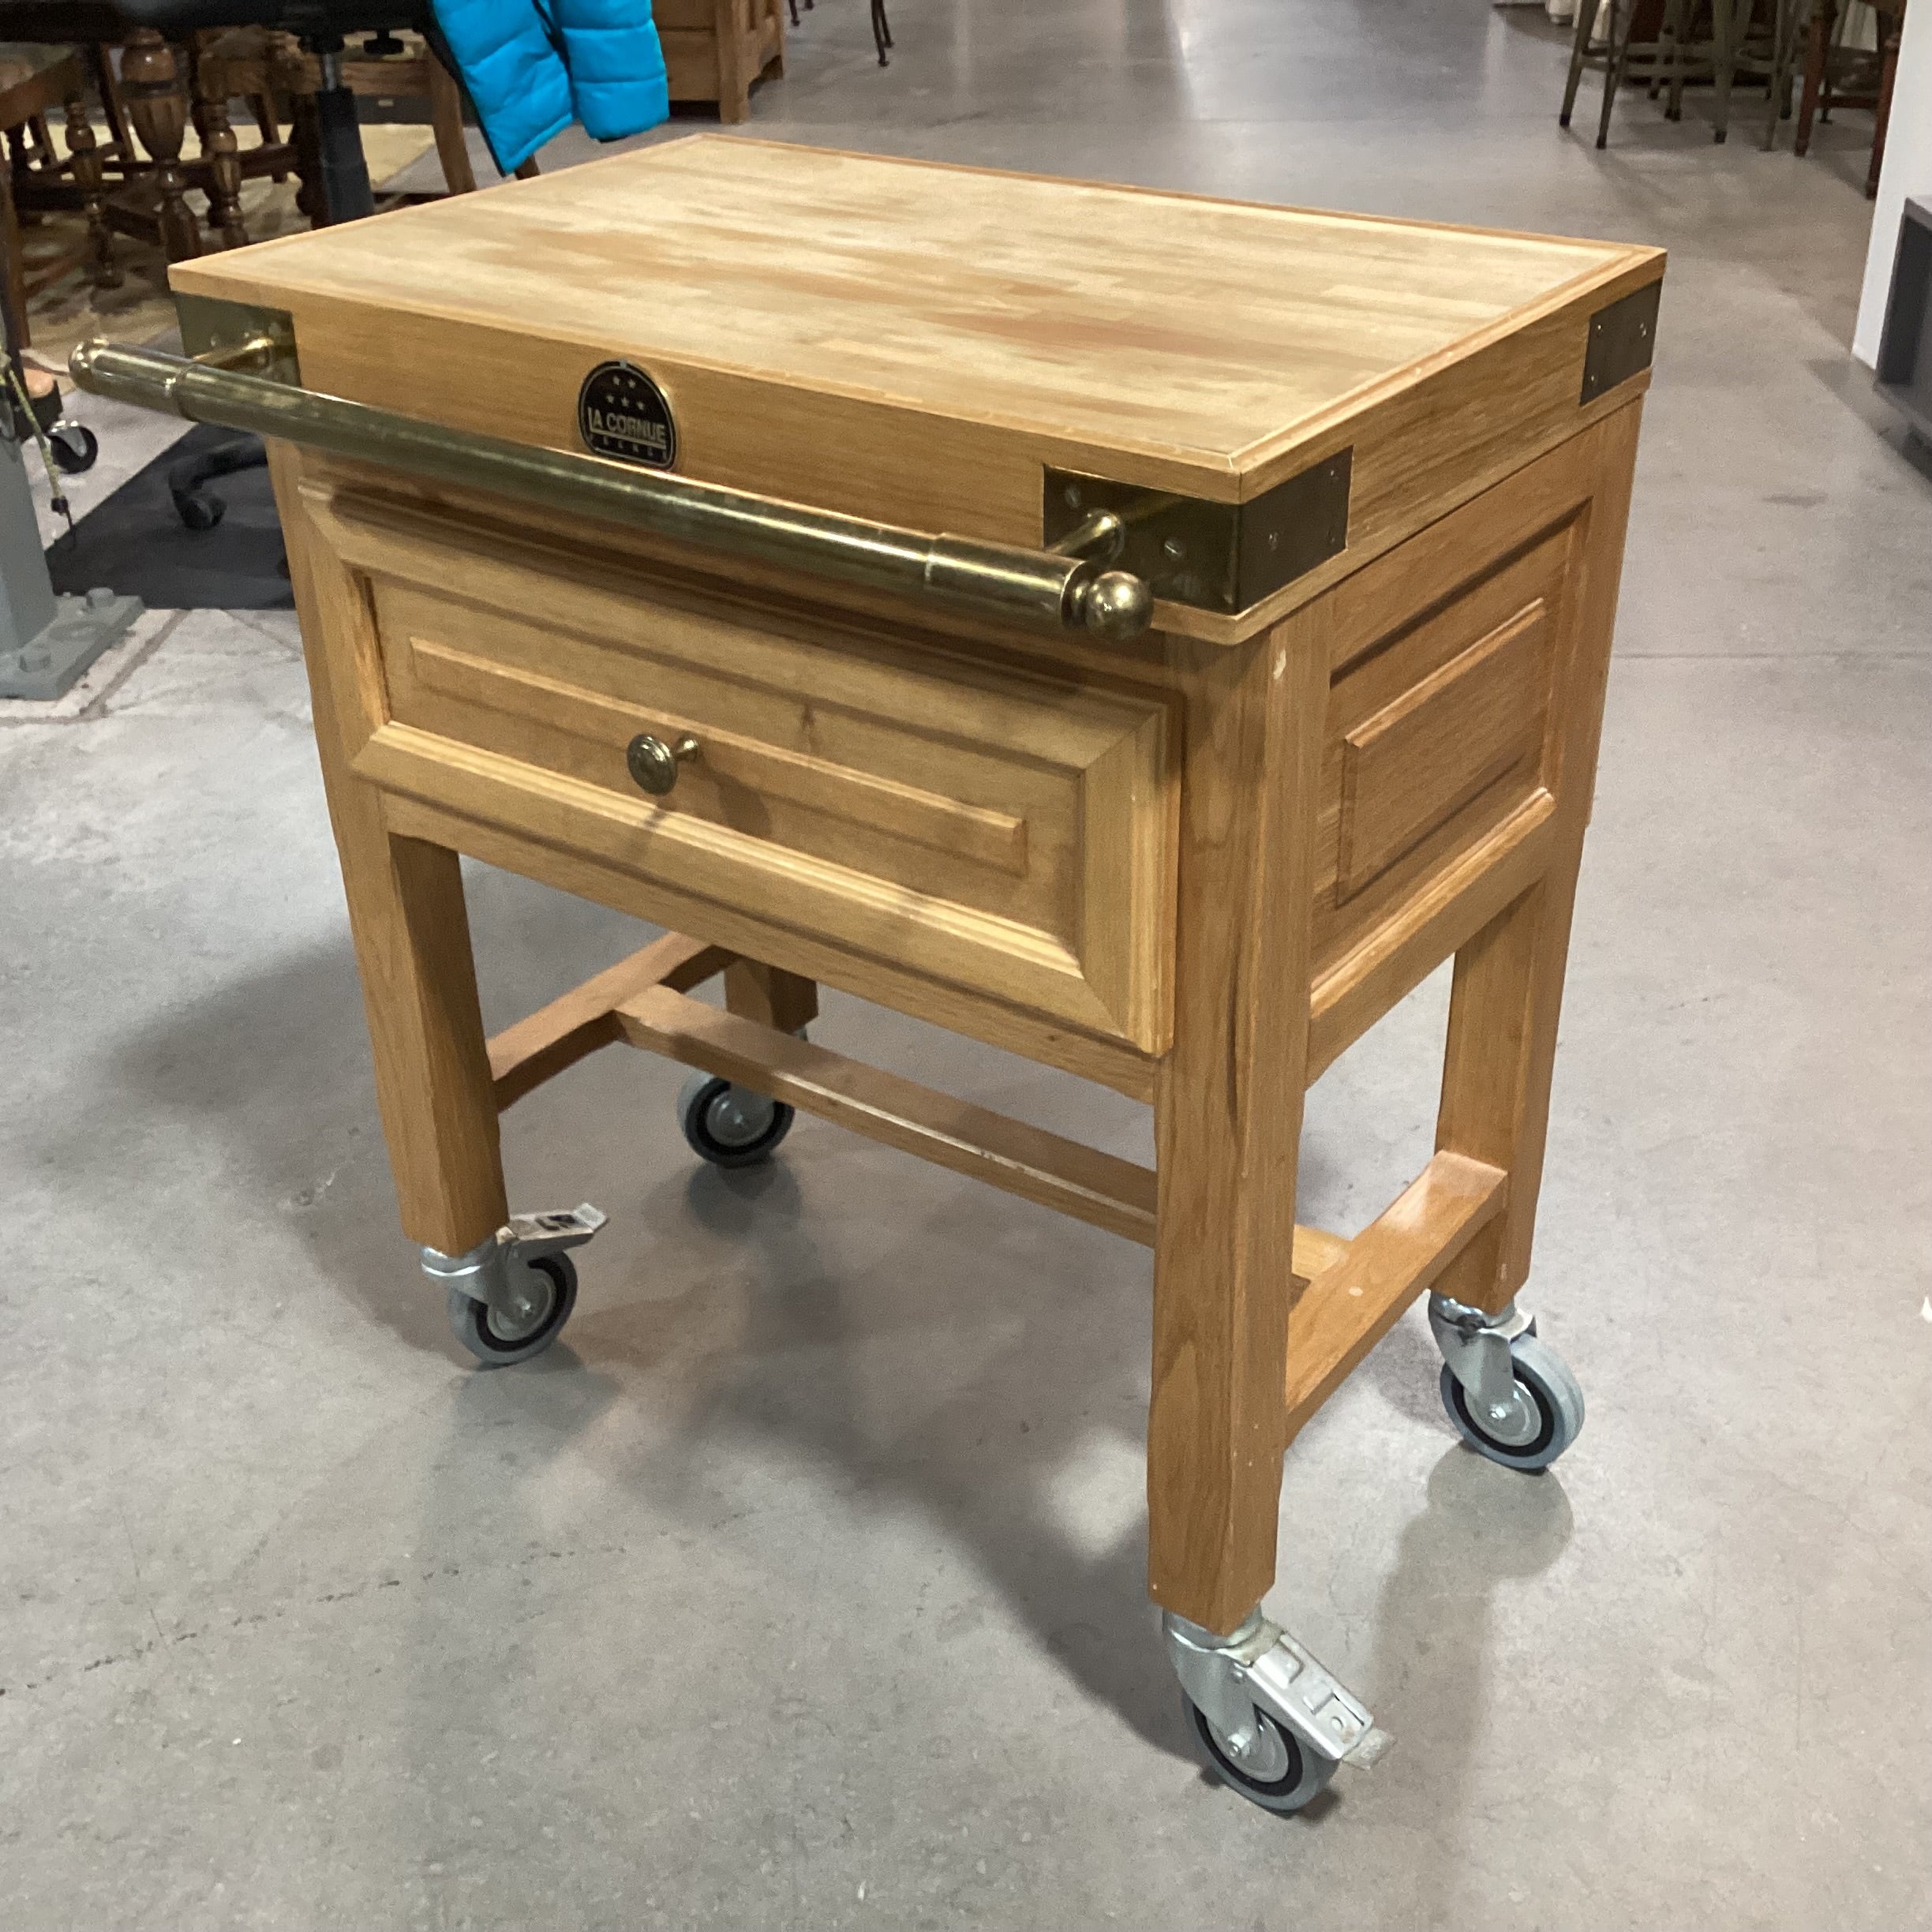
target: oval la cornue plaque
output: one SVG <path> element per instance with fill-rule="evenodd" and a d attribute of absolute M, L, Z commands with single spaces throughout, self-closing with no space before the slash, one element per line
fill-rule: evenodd
<path fill-rule="evenodd" d="M 676 432 L 668 402 L 654 381 L 642 370 L 627 362 L 612 360 L 599 364 L 588 373 L 580 389 L 578 410 L 580 436 L 586 447 L 597 455 L 653 469 L 670 469 L 676 456 Z"/>

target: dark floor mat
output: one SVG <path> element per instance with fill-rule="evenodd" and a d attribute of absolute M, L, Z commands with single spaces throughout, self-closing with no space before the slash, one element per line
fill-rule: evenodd
<path fill-rule="evenodd" d="M 170 468 L 236 440 L 235 431 L 199 424 L 91 511 L 47 552 L 48 566 L 56 591 L 81 593 L 98 585 L 140 599 L 152 609 L 268 609 L 293 607 L 283 545 L 267 470 L 258 466 L 223 476 L 207 485 L 205 493 L 223 502 L 226 513 L 212 530 L 193 531 L 182 526 L 167 487 Z"/>

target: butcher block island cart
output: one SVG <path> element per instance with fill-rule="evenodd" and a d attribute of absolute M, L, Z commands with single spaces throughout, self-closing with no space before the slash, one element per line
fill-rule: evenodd
<path fill-rule="evenodd" d="M 1258 1610 L 1274 1574 L 1282 1451 L 1407 1305 L 1427 1291 L 1450 1417 L 1475 1449 L 1517 1469 L 1546 1466 L 1578 1432 L 1581 1391 L 1514 1298 L 1528 1273 L 1571 905 L 1591 792 L 1629 489 L 1664 261 L 1654 250 L 1324 215 L 706 137 L 174 267 L 189 360 L 92 343 L 74 358 L 85 387 L 268 435 L 403 1225 L 481 1361 L 516 1361 L 549 1344 L 567 1317 L 596 1210 L 512 1215 L 499 1159 L 498 1114 L 594 1049 L 627 1041 L 690 1066 L 683 1125 L 698 1155 L 725 1165 L 769 1158 L 799 1107 L 1151 1247 L 1154 1368 L 1147 1441 L 1150 1582 L 1203 1751 L 1225 1780 L 1267 1807 L 1294 1810 L 1380 1738 L 1361 1704 Z M 1435 1157 L 1394 1204 L 1351 1241 L 1294 1222 L 1305 1087 L 1451 954 L 1455 961 Z M 828 1052 L 808 1039 L 822 982 L 1151 1103 L 1158 1160 L 1151 1171 Z M 479 1020 L 459 852 L 669 927 L 659 940 L 492 1040 Z M 721 973 L 723 1009 L 690 997 Z"/>

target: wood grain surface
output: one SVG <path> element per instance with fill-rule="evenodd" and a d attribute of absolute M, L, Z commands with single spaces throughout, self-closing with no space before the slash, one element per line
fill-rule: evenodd
<path fill-rule="evenodd" d="M 577 394 L 590 369 L 612 357 L 646 367 L 671 400 L 683 474 L 930 530 L 1038 544 L 1044 465 L 1240 502 L 1346 447 L 1355 449 L 1349 549 L 1239 616 L 1163 605 L 1167 627 L 1234 642 L 1642 389 L 1642 375 L 1585 408 L 1579 390 L 1589 315 L 1663 271 L 1657 250 L 1286 209 L 702 135 L 535 179 L 175 266 L 176 290 L 288 309 L 309 387 L 526 443 L 578 450 Z"/>

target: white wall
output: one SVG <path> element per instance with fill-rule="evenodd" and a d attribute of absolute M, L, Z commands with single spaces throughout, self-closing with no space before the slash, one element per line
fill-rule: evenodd
<path fill-rule="evenodd" d="M 1932 200 L 1932 0 L 1920 0 L 1907 11 L 1865 277 L 1853 347 L 1854 355 L 1869 366 L 1877 361 L 1904 201 L 1909 197 Z"/>

